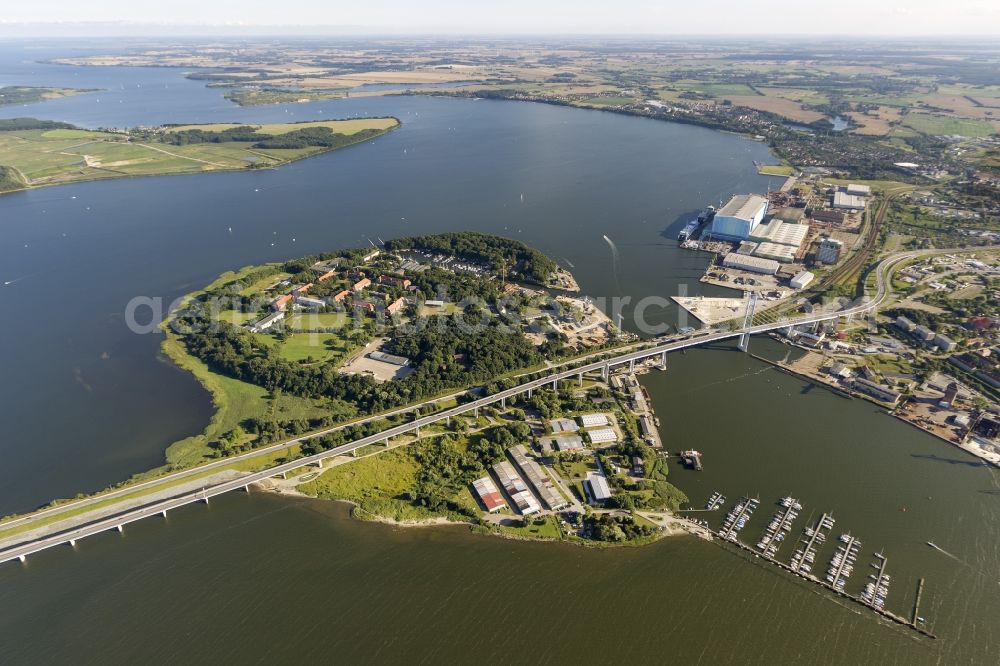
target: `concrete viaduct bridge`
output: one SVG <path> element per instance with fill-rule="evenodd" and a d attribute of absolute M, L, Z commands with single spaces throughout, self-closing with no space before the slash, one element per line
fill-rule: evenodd
<path fill-rule="evenodd" d="M 388 444 L 391 438 L 410 433 L 419 434 L 421 428 L 472 412 L 478 414 L 479 409 L 499 403 L 505 407 L 507 399 L 524 394 L 530 396 L 535 389 L 551 387 L 556 389 L 560 381 L 583 380 L 584 374 L 599 373 L 605 380 L 613 369 L 627 364 L 632 371 L 637 363 L 656 356 L 665 367 L 667 353 L 739 337 L 741 349 L 745 351 L 750 335 L 838 319 L 865 315 L 881 305 L 891 290 L 887 282 L 894 267 L 918 256 L 948 252 L 956 253 L 960 250 L 925 251 L 898 254 L 883 260 L 875 269 L 875 294 L 860 303 L 839 311 L 806 315 L 775 322 L 752 325 L 752 311 L 746 318 L 743 326 L 734 330 L 697 332 L 684 336 L 672 336 L 654 341 L 640 349 L 623 353 L 599 352 L 596 360 L 548 374 L 487 396 L 404 423 L 325 451 L 207 487 L 197 491 L 158 501 L 67 529 L 60 529 L 58 521 L 51 522 L 51 533 L 35 534 L 0 550 L 0 563 L 16 560 L 24 562 L 27 556 L 52 547 L 67 544 L 72 546 L 85 537 L 112 530 L 122 532 L 127 524 L 158 515 L 165 517 L 168 511 L 196 502 L 208 503 L 211 497 L 236 490 L 248 491 L 251 485 L 311 464 L 321 467 L 326 459 L 352 453 L 366 446 Z M 30 518 L 29 516 L 0 525 L 0 530 Z"/>

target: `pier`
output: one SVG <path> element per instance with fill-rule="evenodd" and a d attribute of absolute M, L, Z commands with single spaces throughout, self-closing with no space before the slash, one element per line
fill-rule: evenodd
<path fill-rule="evenodd" d="M 792 565 L 796 572 L 805 573 L 811 571 L 811 566 L 814 561 L 816 549 L 826 541 L 826 531 L 832 528 L 835 521 L 832 514 L 824 513 L 813 527 L 807 527 L 804 531 L 802 542 L 806 544 L 804 548 L 797 551 L 792 559 Z"/>
<path fill-rule="evenodd" d="M 724 521 L 724 528 L 719 534 L 720 537 L 735 542 L 738 533 L 744 527 L 759 503 L 759 500 L 744 496 L 727 515 Z"/>
<path fill-rule="evenodd" d="M 791 529 L 791 524 L 798 516 L 798 512 L 802 507 L 798 500 L 790 496 L 782 499 L 779 504 L 782 508 L 776 512 L 764 535 L 756 546 L 760 552 L 770 557 L 776 555 L 780 542 L 784 540 L 785 536 Z"/>
<path fill-rule="evenodd" d="M 837 589 L 842 590 L 848 578 L 853 571 L 853 565 L 862 543 L 848 533 L 840 536 L 842 545 L 838 547 L 827 573 L 827 582 Z"/>

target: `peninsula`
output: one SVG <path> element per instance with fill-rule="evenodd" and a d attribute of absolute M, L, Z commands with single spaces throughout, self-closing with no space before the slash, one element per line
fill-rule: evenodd
<path fill-rule="evenodd" d="M 173 125 L 151 128 L 104 129 L 98 130 L 82 129 L 66 123 L 28 118 L 0 119 L 0 193 L 37 187 L 98 179 L 271 168 L 378 137 L 398 127 L 399 120 L 390 116 L 354 119 L 256 125 L 241 124 Z"/>

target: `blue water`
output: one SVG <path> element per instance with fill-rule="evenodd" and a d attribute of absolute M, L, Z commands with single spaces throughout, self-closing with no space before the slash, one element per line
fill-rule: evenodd
<path fill-rule="evenodd" d="M 375 97 L 262 107 L 239 107 L 223 99 L 223 92 L 183 78 L 184 70 L 159 68 L 85 68 L 32 64 L 31 59 L 55 56 L 51 49 L 0 48 L 0 67 L 6 83 L 104 88 L 101 92 L 26 107 L 0 108 L 0 116 L 34 115 L 93 127 L 188 122 L 237 121 L 261 122 L 370 115 L 396 115 L 403 127 L 377 140 L 270 171 L 127 179 L 44 188 L 0 197 L 0 281 L 17 280 L 0 289 L 0 310 L 17 314 L 12 325 L 0 327 L 0 416 L 6 428 L 0 443 L 0 513 L 24 510 L 57 497 L 95 490 L 162 463 L 165 447 L 204 428 L 211 412 L 208 396 L 191 377 L 157 357 L 159 337 L 129 333 L 122 316 L 134 296 L 162 297 L 164 304 L 209 282 L 225 270 L 342 247 L 367 245 L 368 238 L 472 228 L 520 238 L 572 266 L 585 291 L 595 296 L 661 296 L 663 305 L 683 287 L 695 295 L 706 256 L 677 250 L 676 233 L 693 212 L 736 192 L 766 190 L 768 180 L 757 175 L 753 162 L 771 159 L 765 145 L 705 129 L 593 111 L 512 102 L 403 96 Z M 672 309 L 658 305 L 647 312 L 651 321 L 670 319 Z M 616 267 L 603 235 L 613 238 L 621 254 Z"/>

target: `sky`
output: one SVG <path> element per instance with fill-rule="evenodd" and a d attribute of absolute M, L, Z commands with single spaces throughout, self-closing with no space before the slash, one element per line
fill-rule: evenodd
<path fill-rule="evenodd" d="M 0 0 L 0 34 L 4 35 L 126 33 L 149 34 L 222 33 L 394 35 L 417 34 L 456 35 L 579 35 L 583 34 L 710 35 L 878 35 L 911 36 L 1000 35 L 1000 0 L 682 0 L 200 0 Z"/>

